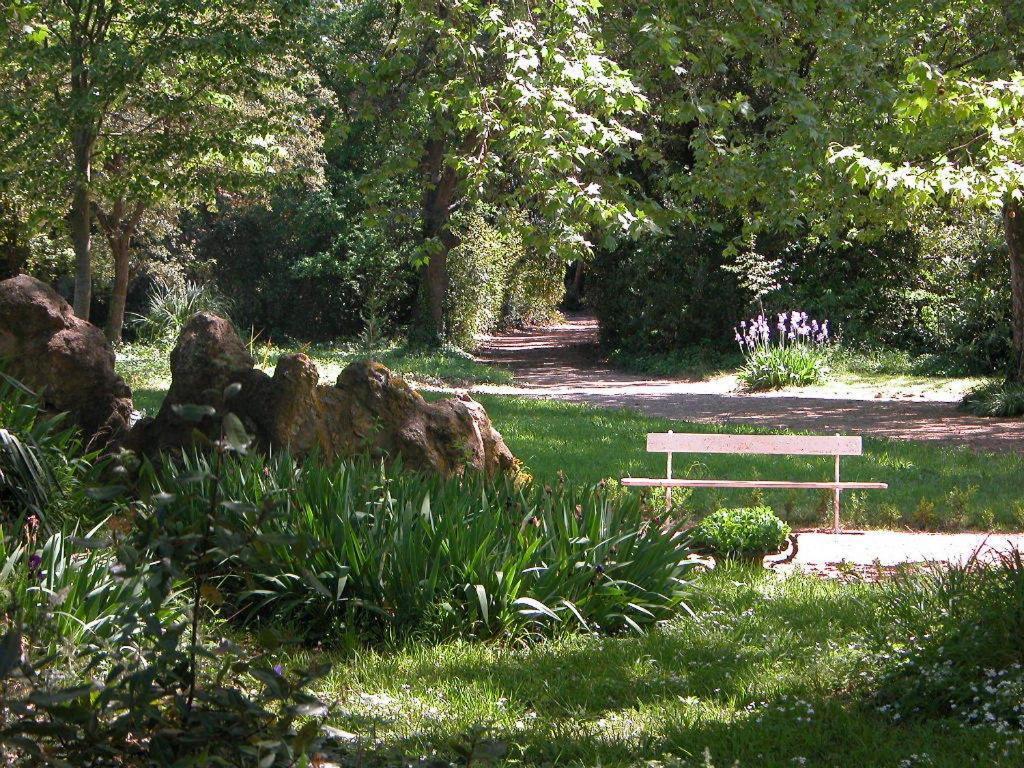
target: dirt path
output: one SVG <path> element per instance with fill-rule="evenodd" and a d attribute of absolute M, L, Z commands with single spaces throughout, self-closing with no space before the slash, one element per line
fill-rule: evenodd
<path fill-rule="evenodd" d="M 957 411 L 956 404 L 964 390 L 951 385 L 933 386 L 922 380 L 901 388 L 881 390 L 870 384 L 846 384 L 758 394 L 738 394 L 734 377 L 725 376 L 703 381 L 652 378 L 618 371 L 602 361 L 597 341 L 597 326 L 593 318 L 573 317 L 555 326 L 495 336 L 486 339 L 476 355 L 485 362 L 506 366 L 514 372 L 517 384 L 509 387 L 480 386 L 479 391 L 580 401 L 608 407 L 632 408 L 648 415 L 697 422 L 752 425 L 765 428 L 803 430 L 827 434 L 842 432 L 972 447 L 979 450 L 1024 452 L 1024 420 L 979 418 Z"/>

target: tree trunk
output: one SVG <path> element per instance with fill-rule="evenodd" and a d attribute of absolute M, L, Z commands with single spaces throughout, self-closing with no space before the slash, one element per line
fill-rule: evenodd
<path fill-rule="evenodd" d="M 2 251 L 2 261 L 0 261 L 0 280 L 15 276 L 21 273 L 29 257 L 29 250 L 24 241 L 24 228 L 16 208 L 0 203 L 0 228 L 2 232 L 0 239 L 0 251 Z"/>
<path fill-rule="evenodd" d="M 122 339 L 127 294 L 130 277 L 129 260 L 131 240 L 130 234 L 121 232 L 108 238 L 114 262 L 114 280 L 110 304 L 109 314 L 105 332 L 107 339 L 112 343 L 119 343 Z"/>
<path fill-rule="evenodd" d="M 1012 301 L 1012 313 L 1013 357 L 1008 372 L 1008 383 L 1024 384 L 1024 206 L 1020 201 L 1010 200 L 1004 208 L 1004 221 L 1005 233 L 1009 250 L 1010 272 L 1010 282 Z"/>
<path fill-rule="evenodd" d="M 427 341 L 435 342 L 443 340 L 446 332 L 445 309 L 449 278 L 447 264 L 448 254 L 459 242 L 450 229 L 451 209 L 457 189 L 457 177 L 455 171 L 446 163 L 444 142 L 440 139 L 433 139 L 427 142 L 423 160 L 423 168 L 426 179 L 426 186 L 423 197 L 422 222 L 422 235 L 430 250 L 421 288 L 420 331 Z"/>
<path fill-rule="evenodd" d="M 70 215 L 70 227 L 75 257 L 74 313 L 85 321 L 89 319 L 91 300 L 91 222 L 92 217 L 90 188 L 92 159 L 94 140 L 89 129 L 77 129 L 73 135 L 74 169 L 75 186 Z"/>

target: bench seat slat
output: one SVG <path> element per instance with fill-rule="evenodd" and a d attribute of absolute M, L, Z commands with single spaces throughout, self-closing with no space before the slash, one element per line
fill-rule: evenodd
<path fill-rule="evenodd" d="M 861 436 L 766 435 L 705 434 L 691 433 L 648 433 L 647 438 L 647 452 L 668 453 L 709 453 L 746 454 L 858 456 L 863 453 Z"/>
<path fill-rule="evenodd" d="M 888 489 L 888 484 L 877 482 L 851 482 L 809 481 L 805 482 L 793 481 L 698 480 L 654 478 L 624 478 L 621 482 L 622 486 L 645 487 L 683 487 L 706 488 L 761 488 L 794 489 L 800 488 L 853 490 L 862 489 Z"/>

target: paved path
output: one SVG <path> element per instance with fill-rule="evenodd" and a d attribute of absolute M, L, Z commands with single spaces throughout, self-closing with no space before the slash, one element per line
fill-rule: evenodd
<path fill-rule="evenodd" d="M 964 390 L 951 386 L 910 385 L 898 391 L 881 391 L 869 384 L 810 388 L 773 393 L 738 394 L 734 377 L 720 377 L 705 381 L 654 378 L 621 372 L 601 361 L 596 324 L 592 318 L 574 317 L 559 325 L 486 338 L 477 354 L 483 361 L 512 368 L 517 383 L 512 387 L 482 386 L 477 390 L 587 402 L 602 406 L 632 408 L 649 415 L 697 422 L 743 424 L 774 429 L 804 430 L 826 434 L 844 432 L 974 447 L 979 450 L 1024 452 L 1024 419 L 986 419 L 962 413 L 955 407 Z"/>
<path fill-rule="evenodd" d="M 938 562 L 943 563 L 964 563 L 973 558 L 988 563 L 1014 548 L 1024 550 L 1024 534 L 991 533 L 968 533 L 948 534 L 887 531 L 867 531 L 838 534 L 814 532 L 799 533 L 796 557 L 780 569 L 793 568 L 815 572 L 837 572 L 848 566 L 861 572 L 879 566 L 887 568 L 906 563 Z M 780 559 L 775 556 L 768 561 Z"/>

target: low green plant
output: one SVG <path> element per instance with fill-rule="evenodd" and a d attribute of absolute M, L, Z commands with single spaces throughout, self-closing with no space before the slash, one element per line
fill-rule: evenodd
<path fill-rule="evenodd" d="M 919 572 L 903 573 L 884 585 L 884 599 L 880 602 L 885 630 L 875 634 L 880 672 L 873 678 L 874 692 L 880 711 L 898 721 L 951 717 L 968 726 L 1024 730 L 1024 562 L 1020 551 L 1011 549 L 1000 554 L 994 564 L 973 560 Z"/>
<path fill-rule="evenodd" d="M 678 527 L 659 527 L 649 523 L 637 498 L 604 487 L 524 486 L 513 478 L 474 476 L 450 479 L 379 465 L 367 459 L 327 464 L 308 459 L 301 465 L 286 455 L 267 459 L 255 456 L 236 459 L 224 468 L 223 492 L 242 505 L 221 514 L 242 516 L 274 504 L 276 513 L 251 524 L 256 538 L 245 558 L 224 558 L 217 586 L 230 606 L 224 610 L 248 623 L 265 622 L 302 629 L 305 640 L 337 639 L 345 630 L 363 638 L 401 639 L 410 637 L 497 636 L 524 639 L 568 630 L 614 632 L 637 630 L 671 617 L 684 606 L 687 545 Z M 149 479 L 159 492 L 190 499 L 191 507 L 173 506 L 173 515 L 186 519 L 199 513 L 204 501 L 178 492 L 181 474 L 158 472 Z M 201 458 L 183 476 L 207 472 Z"/>
<path fill-rule="evenodd" d="M 145 314 L 132 316 L 129 321 L 135 337 L 140 342 L 161 345 L 173 343 L 186 323 L 198 312 L 207 311 L 224 316 L 230 311 L 229 303 L 212 284 L 184 281 L 183 282 L 157 283 L 150 294 L 148 308 Z"/>
<path fill-rule="evenodd" d="M 961 405 L 969 412 L 979 416 L 1000 417 L 1015 417 L 1024 416 L 1024 384 L 1014 384 L 1003 382 L 992 382 L 976 388 L 967 394 Z"/>
<path fill-rule="evenodd" d="M 750 559 L 759 558 L 782 550 L 791 531 L 790 527 L 774 514 L 770 507 L 747 507 L 718 510 L 701 521 L 691 532 L 692 543 L 697 549 L 720 557 Z"/>
<path fill-rule="evenodd" d="M 211 576 L 224 559 L 242 558 L 255 539 L 250 517 L 224 491 L 221 474 L 230 454 L 244 452 L 249 441 L 238 419 L 227 413 L 222 436 L 202 471 L 182 478 L 175 486 L 181 497 L 150 493 L 132 485 L 130 466 L 119 474 L 124 484 L 93 488 L 92 495 L 107 502 L 114 514 L 101 539 L 99 529 L 81 540 L 52 538 L 35 554 L 30 535 L 25 545 L 10 547 L 11 532 L 2 531 L 8 553 L 1 582 L 17 569 L 10 601 L 0 616 L 0 763 L 15 765 L 238 765 L 281 766 L 308 765 L 327 709 L 307 690 L 327 669 L 280 663 L 281 650 L 265 647 L 274 637 L 263 635 L 263 650 L 212 639 L 205 630 L 222 601 Z M 191 517 L 173 514 L 178 505 L 202 512 Z M 273 513 L 272 504 L 253 514 L 258 518 Z M 88 552 L 71 552 L 68 542 Z"/>
<path fill-rule="evenodd" d="M 109 626 L 126 602 L 136 598 L 141 585 L 119 578 L 115 572 L 116 557 L 101 537 L 103 532 L 100 526 L 82 533 L 73 528 L 69 533 L 55 532 L 41 539 L 38 519 L 30 514 L 20 527 L 16 524 L 5 527 L 0 536 L 0 606 L 17 606 L 19 621 L 39 628 L 31 639 L 37 646 L 26 649 L 29 654 L 41 657 L 75 647 L 85 639 L 109 634 Z"/>
<path fill-rule="evenodd" d="M 65 496 L 74 477 L 76 466 L 83 460 L 81 447 L 75 430 L 65 426 L 61 416 L 44 417 L 41 413 L 37 396 L 15 380 L 0 371 L 0 443 L 0 521 L 21 518 L 30 514 L 40 518 L 53 509 L 59 499 Z"/>

